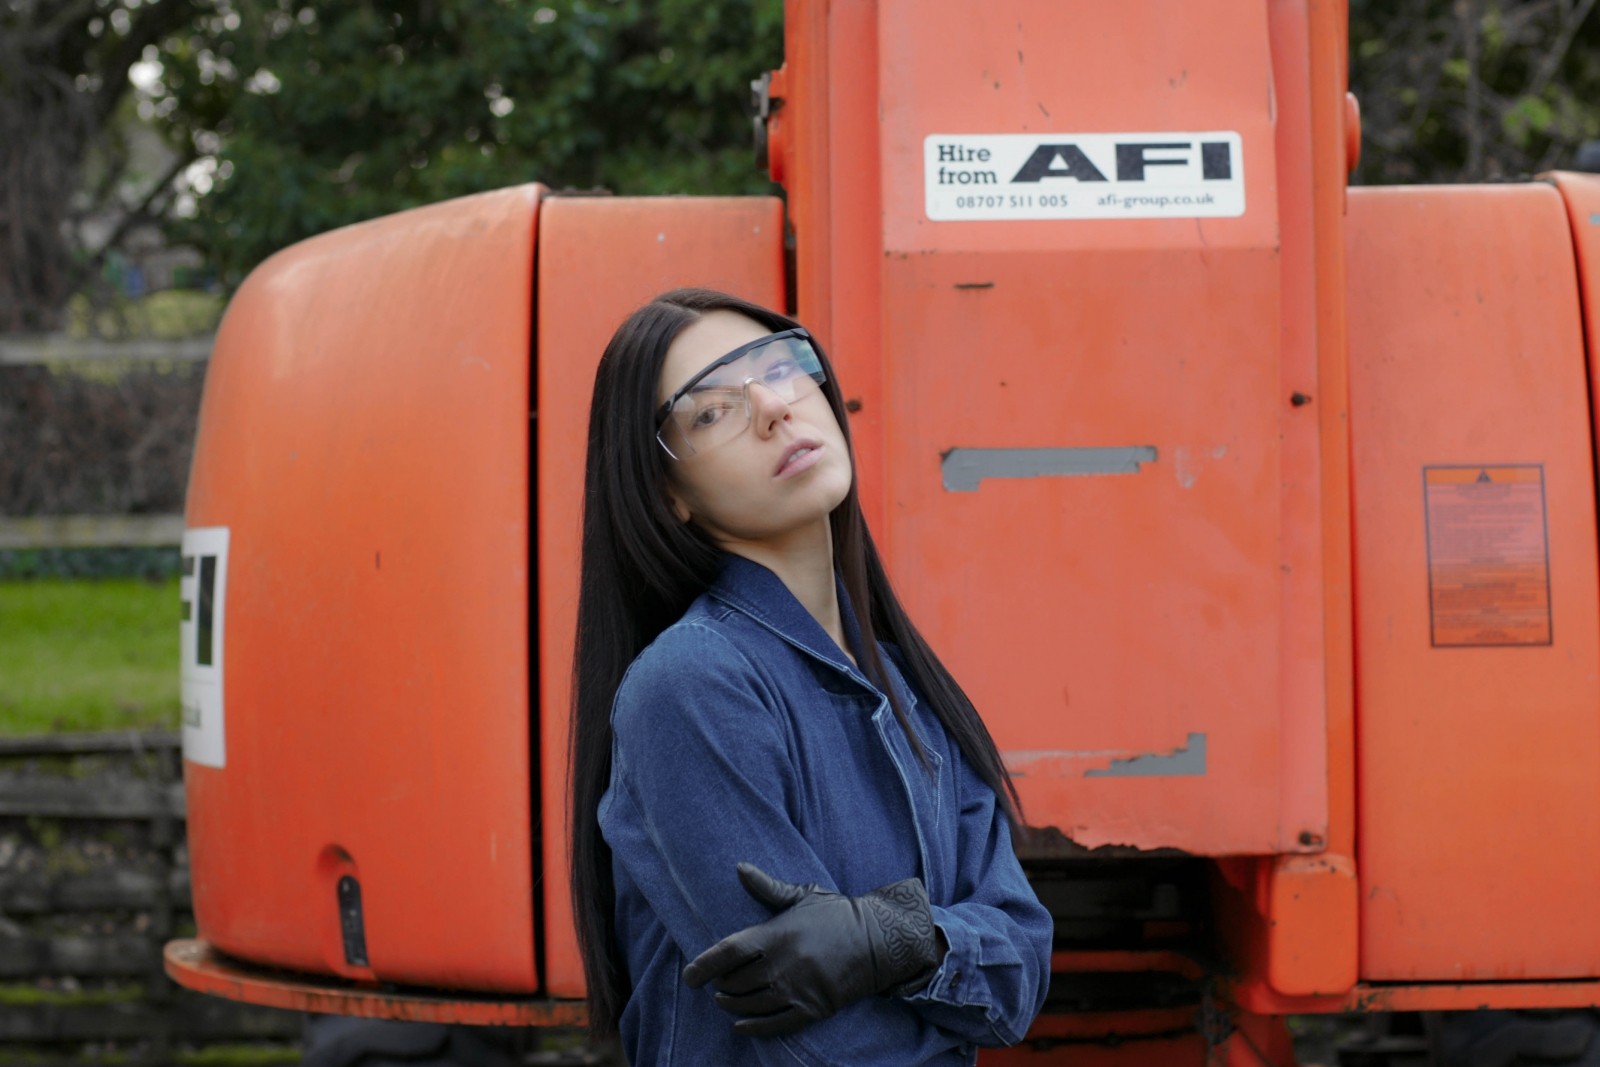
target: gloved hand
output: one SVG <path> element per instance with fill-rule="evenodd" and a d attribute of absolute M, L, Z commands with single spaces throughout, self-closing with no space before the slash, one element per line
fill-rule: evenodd
<path fill-rule="evenodd" d="M 810 884 L 792 884 L 772 877 L 751 864 L 740 863 L 737 873 L 747 893 L 780 913 L 769 920 L 730 935 L 689 962 L 682 976 L 692 988 L 714 981 L 718 1006 L 737 1016 L 734 1032 L 751 1037 L 789 1033 L 832 1015 L 855 1000 L 878 993 L 906 995 L 926 986 L 946 949 L 933 921 L 926 889 L 917 877 L 893 883 L 854 898 Z"/>

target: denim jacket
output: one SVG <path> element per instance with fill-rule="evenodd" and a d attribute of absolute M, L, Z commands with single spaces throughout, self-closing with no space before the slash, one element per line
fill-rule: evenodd
<path fill-rule="evenodd" d="M 1044 1002 L 1053 926 L 1014 857 L 1008 822 L 991 789 L 974 773 L 932 712 L 917 700 L 886 647 L 886 668 L 928 754 L 926 767 L 917 760 L 885 696 L 859 671 L 774 574 L 755 563 L 730 555 L 717 582 L 631 664 L 614 702 L 613 773 L 598 816 L 613 857 L 617 933 L 632 989 L 619 1024 L 625 1052 L 633 1065 L 779 1064 L 852 1065 L 973 1064 L 977 1046 L 1018 1042 Z M 686 962 L 725 936 L 772 916 L 745 893 L 734 871 L 738 861 L 750 861 L 774 876 L 856 895 L 909 876 L 921 876 L 950 949 L 928 985 L 910 997 L 868 997 L 792 1035 L 759 1039 L 734 1035 L 731 1016 L 714 1005 L 711 986 L 691 990 L 680 977 Z M 859 646 L 859 633 L 841 590 L 847 640 Z"/>

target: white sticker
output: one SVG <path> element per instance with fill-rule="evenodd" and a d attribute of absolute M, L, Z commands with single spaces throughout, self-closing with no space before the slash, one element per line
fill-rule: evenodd
<path fill-rule="evenodd" d="M 925 139 L 926 216 L 933 221 L 1235 217 L 1245 212 L 1241 137 L 1236 131 L 1102 134 L 1047 134 L 931 135 Z"/>
<path fill-rule="evenodd" d="M 224 632 L 229 531 L 226 527 L 186 529 L 182 539 L 181 614 L 180 631 L 182 743 L 184 757 L 194 763 L 217 768 L 225 767 L 224 706 L 223 702 Z"/>

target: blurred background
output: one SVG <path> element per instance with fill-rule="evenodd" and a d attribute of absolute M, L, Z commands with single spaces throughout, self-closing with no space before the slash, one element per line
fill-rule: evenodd
<path fill-rule="evenodd" d="M 190 929 L 178 748 L 177 549 L 191 446 L 211 339 L 229 294 L 259 261 L 299 239 L 343 225 L 434 201 L 529 181 L 602 195 L 779 193 L 754 166 L 748 82 L 782 62 L 783 0 L 0 0 L 0 1062 L 299 1063 L 300 1018 L 180 996 L 160 973 L 159 944 Z M 1358 184 L 1495 181 L 1577 166 L 1584 143 L 1600 137 L 1600 25 L 1593 0 L 1351 0 L 1350 81 L 1362 104 L 1364 141 Z M 582 1047 L 559 1039 L 547 1048 L 512 1041 L 521 1062 L 583 1062 Z"/>

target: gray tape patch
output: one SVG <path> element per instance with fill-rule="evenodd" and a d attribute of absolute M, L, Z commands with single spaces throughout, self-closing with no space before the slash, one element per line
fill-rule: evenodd
<path fill-rule="evenodd" d="M 1190 732 L 1185 745 L 1168 754 L 1149 754 L 1111 760 L 1109 767 L 1084 771 L 1084 777 L 1150 777 L 1203 776 L 1207 774 L 1207 734 L 1200 732 Z"/>
<path fill-rule="evenodd" d="M 1123 447 L 1035 448 L 953 448 L 944 454 L 942 460 L 943 489 L 954 492 L 976 491 L 984 478 L 1027 478 L 1045 476 L 1077 476 L 1139 473 L 1141 464 L 1156 462 L 1158 452 L 1154 446 Z"/>

